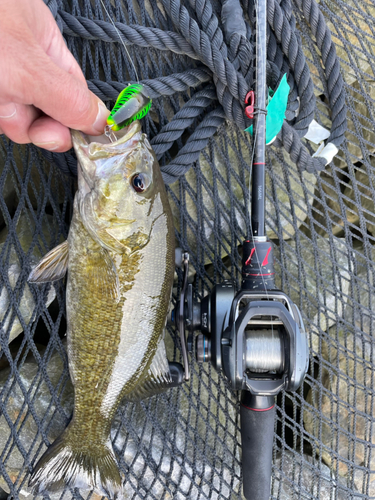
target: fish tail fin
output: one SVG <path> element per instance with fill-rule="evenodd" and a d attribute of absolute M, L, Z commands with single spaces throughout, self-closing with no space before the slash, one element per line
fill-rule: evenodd
<path fill-rule="evenodd" d="M 112 499 L 122 496 L 122 484 L 118 466 L 110 440 L 103 442 L 84 443 L 72 435 L 70 425 L 64 432 L 46 451 L 35 466 L 29 482 L 34 494 L 39 494 L 45 491 L 54 492 L 61 490 L 67 485 L 88 490 L 94 490 L 98 493 Z"/>

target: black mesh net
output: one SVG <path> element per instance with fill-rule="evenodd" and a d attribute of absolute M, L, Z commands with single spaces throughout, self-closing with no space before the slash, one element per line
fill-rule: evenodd
<path fill-rule="evenodd" d="M 277 400 L 277 418 L 274 437 L 272 499 L 375 499 L 374 408 L 374 356 L 373 352 L 375 257 L 375 155 L 375 2 L 366 0 L 320 1 L 319 6 L 330 28 L 342 68 L 348 109 L 348 128 L 346 140 L 333 162 L 318 174 L 300 171 L 282 148 L 267 147 L 266 232 L 275 244 L 277 284 L 301 309 L 310 344 L 310 368 L 302 388 L 296 393 L 281 393 Z M 0 206 L 1 291 L 0 298 L 0 496 L 24 500 L 32 495 L 27 483 L 35 461 L 66 427 L 73 410 L 73 389 L 69 378 L 65 336 L 66 328 L 64 282 L 35 286 L 27 284 L 27 275 L 43 254 L 67 237 L 76 179 L 62 172 L 56 157 L 47 159 L 36 147 L 15 145 L 1 135 Z M 111 438 L 125 480 L 124 498 L 170 499 L 240 498 L 242 486 L 238 396 L 229 389 L 226 380 L 209 365 L 191 360 L 191 381 L 142 403 L 121 405 L 113 424 Z M 246 236 L 249 217 L 249 180 L 252 149 L 249 135 L 240 131 L 234 123 L 224 122 L 187 173 L 168 188 L 179 245 L 190 253 L 191 270 L 189 279 L 198 298 L 208 293 L 214 284 L 226 278 L 240 280 L 241 243 Z M 89 81 L 126 82 L 136 78 L 127 56 L 117 43 L 63 34 Z M 130 56 L 136 63 L 140 79 L 155 79 L 194 67 L 191 59 L 183 55 L 129 45 Z M 159 0 L 114 1 L 105 5 L 120 23 L 174 29 Z M 317 102 L 316 120 L 329 130 L 331 124 L 325 83 L 321 73 L 319 56 L 303 16 L 296 11 L 296 17 L 315 87 Z M 153 111 L 142 125 L 151 140 L 190 99 L 192 90 L 186 89 L 154 100 Z M 92 19 L 106 19 L 99 0 L 63 0 L 59 11 Z M 170 327 L 166 338 L 169 359 L 181 360 L 179 337 Z M 168 164 L 198 124 L 196 119 L 160 161 Z M 51 494 L 50 498 L 93 498 L 98 494 L 67 489 L 62 493 Z M 178 294 L 182 276 L 178 276 L 174 292 Z"/>

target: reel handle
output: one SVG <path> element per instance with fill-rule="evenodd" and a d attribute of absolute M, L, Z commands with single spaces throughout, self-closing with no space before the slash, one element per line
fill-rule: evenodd
<path fill-rule="evenodd" d="M 276 409 L 274 396 L 255 396 L 247 391 L 242 391 L 241 398 L 240 418 L 241 424 L 242 452 L 243 490 L 244 495 L 247 500 L 269 500 L 270 496 L 271 477 L 272 469 L 272 459 L 274 428 Z"/>

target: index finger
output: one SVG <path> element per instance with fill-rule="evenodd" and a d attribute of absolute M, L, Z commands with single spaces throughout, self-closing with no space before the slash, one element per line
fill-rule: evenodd
<path fill-rule="evenodd" d="M 33 105 L 40 109 L 46 114 L 67 127 L 79 130 L 92 135 L 103 133 L 109 113 L 103 102 L 88 89 L 86 81 L 80 77 L 76 75 L 76 70 L 71 73 L 58 66 L 42 49 L 36 48 L 38 54 L 33 59 L 33 65 L 26 68 L 32 77 L 33 84 L 28 89 L 29 99 Z"/>
<path fill-rule="evenodd" d="M 81 81 L 86 82 L 84 75 L 78 63 L 66 45 L 63 37 L 59 30 L 57 24 L 53 21 L 53 26 L 52 33 L 49 38 L 49 44 L 45 49 L 46 53 L 57 66 L 69 73 L 73 75 Z"/>

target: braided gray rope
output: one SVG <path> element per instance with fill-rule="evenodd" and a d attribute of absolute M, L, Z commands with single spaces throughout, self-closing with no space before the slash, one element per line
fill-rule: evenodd
<path fill-rule="evenodd" d="M 311 28 L 321 54 L 327 82 L 332 119 L 331 135 L 328 140 L 337 146 L 342 143 L 347 126 L 346 111 L 345 103 L 343 104 L 345 97 L 343 90 L 343 79 L 340 70 L 340 64 L 336 54 L 336 50 L 331 38 L 331 34 L 326 24 L 324 17 L 315 0 L 295 0 L 302 11 Z"/>
<path fill-rule="evenodd" d="M 212 73 L 206 68 L 195 68 L 182 73 L 175 74 L 151 80 L 143 80 L 142 84 L 145 88 L 146 93 L 153 99 L 163 96 L 173 95 L 177 92 L 181 92 L 198 86 L 203 83 L 209 82 L 212 78 Z M 104 82 L 101 80 L 88 80 L 88 87 L 99 97 L 104 100 L 116 100 L 120 92 L 124 89 L 125 85 L 119 82 Z"/>
<path fill-rule="evenodd" d="M 177 54 L 187 55 L 195 60 L 199 58 L 192 47 L 184 38 L 173 32 L 161 30 L 157 28 L 151 28 L 138 25 L 126 25 L 122 23 L 115 22 L 116 29 L 110 22 L 99 20 L 94 21 L 81 16 L 75 16 L 63 11 L 59 11 L 62 21 L 64 34 L 89 40 L 101 40 L 107 42 L 119 42 L 123 41 L 129 45 L 133 44 L 141 47 L 148 48 L 152 47 L 162 51 L 171 51 Z M 119 33 L 122 35 L 121 39 Z"/>
<path fill-rule="evenodd" d="M 199 92 L 175 115 L 173 120 L 161 129 L 157 136 L 152 139 L 151 144 L 159 160 L 177 139 L 179 139 L 187 127 L 191 126 L 196 118 L 214 102 L 217 98 L 214 87 L 211 87 Z M 208 115 L 198 127 L 188 143 L 188 149 L 182 148 L 179 153 L 178 158 L 185 155 L 187 150 L 191 151 L 195 150 L 198 151 L 195 144 L 191 150 L 191 144 L 197 136 L 198 140 L 202 140 L 202 135 L 196 132 L 201 129 L 203 123 L 207 123 L 208 129 L 212 129 L 213 121 L 218 124 L 218 116 L 225 118 L 220 107 L 219 109 L 220 113 L 212 114 Z M 172 170 L 168 166 L 164 168 L 164 172 L 171 172 Z M 189 164 L 184 162 L 178 164 Z M 212 136 L 208 135 L 207 140 Z M 223 123 L 223 119 L 219 124 Z M 176 164 L 176 159 L 174 163 Z"/>
<path fill-rule="evenodd" d="M 180 150 L 178 155 L 174 161 L 162 168 L 163 178 L 167 184 L 174 182 L 180 175 L 181 171 L 187 172 L 191 166 L 191 159 L 192 157 L 196 159 L 199 157 L 200 153 L 206 146 L 210 137 L 211 137 L 224 122 L 225 118 L 225 114 L 222 108 L 218 107 L 206 116 L 191 136 L 192 140 L 187 142 L 187 144 Z"/>
<path fill-rule="evenodd" d="M 226 118 L 233 121 L 242 129 L 249 125 L 244 112 L 244 97 L 253 85 L 254 50 L 252 36 L 254 25 L 254 0 L 234 0 L 224 0 L 222 19 L 217 17 L 209 0 L 188 0 L 195 15 L 194 20 L 180 0 L 160 0 L 176 32 L 149 27 L 115 22 L 116 30 L 110 22 L 77 16 L 58 10 L 56 0 L 46 0 L 64 35 L 108 42 L 119 42 L 121 38 L 124 43 L 187 56 L 203 65 L 180 73 L 142 82 L 150 96 L 155 99 L 161 96 L 168 96 L 212 81 L 214 85 L 196 93 L 173 118 L 151 141 L 159 160 L 205 110 L 210 104 L 217 107 L 207 114 L 174 159 L 162 167 L 163 177 L 167 183 L 171 183 L 186 172 L 198 158 L 201 151 Z M 285 122 L 275 142 L 276 146 L 282 145 L 300 169 L 311 172 L 322 170 L 325 165 L 324 159 L 311 157 L 309 152 L 301 141 L 314 117 L 315 105 L 314 87 L 302 48 L 301 38 L 297 30 L 291 0 L 268 0 L 267 9 L 268 29 L 268 80 L 277 84 L 286 72 L 290 90 Z M 294 0 L 310 26 L 321 54 L 327 82 L 328 96 L 332 113 L 332 127 L 329 141 L 338 146 L 342 143 L 346 129 L 346 114 L 345 97 L 339 63 L 329 30 L 315 0 Z M 87 83 L 91 90 L 104 100 L 114 100 L 124 87 L 124 83 L 92 80 Z M 74 173 L 72 155 L 45 153 L 45 157 L 52 158 L 66 172 Z M 241 21 L 241 14 L 243 22 L 234 23 L 229 18 L 228 12 Z"/>

